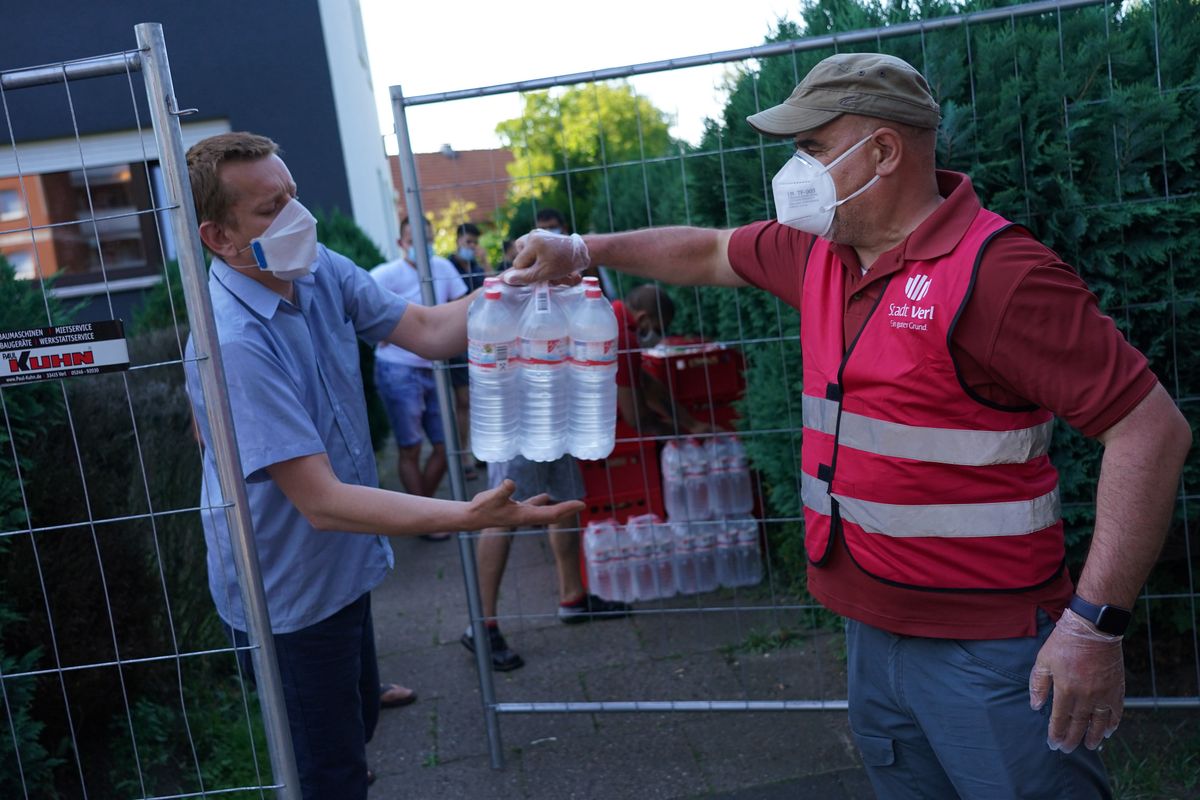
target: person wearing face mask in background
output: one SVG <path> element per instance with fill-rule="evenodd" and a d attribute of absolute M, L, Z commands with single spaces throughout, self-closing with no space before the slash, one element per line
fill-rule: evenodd
<path fill-rule="evenodd" d="M 611 303 L 618 322 L 618 368 L 616 378 L 619 419 L 642 435 L 668 435 L 684 432 L 692 434 L 712 433 L 717 429 L 707 421 L 696 419 L 682 406 L 675 404 L 666 386 L 641 368 L 641 353 L 658 344 L 669 328 L 676 309 L 670 297 L 657 286 L 645 283 L 628 292 L 624 299 Z"/>
<path fill-rule="evenodd" d="M 445 435 L 436 393 L 433 366 L 429 360 L 410 351 L 382 341 L 375 349 L 375 384 L 387 412 L 398 450 L 398 476 L 406 493 L 432 498 L 444 476 L 447 466 Z M 369 274 L 385 289 L 413 304 L 423 305 L 421 282 L 417 264 L 418 260 L 410 220 L 406 217 L 401 222 L 399 244 L 404 255 L 398 259 L 378 265 Z M 444 304 L 466 295 L 469 290 L 458 270 L 447 260 L 433 255 L 431 243 L 428 247 L 428 260 L 436 304 Z M 424 439 L 430 441 L 431 451 L 424 465 L 419 462 Z M 447 540 L 451 535 L 448 531 L 421 536 L 430 541 Z M 432 242 L 432 226 L 425 222 L 426 242 Z"/>
<path fill-rule="evenodd" d="M 800 311 L 803 438 L 799 481 L 804 507 L 809 590 L 822 604 L 846 617 L 849 719 L 863 762 L 879 797 L 1059 798 L 1112 796 L 1096 748 L 1118 728 L 1125 694 L 1121 636 L 1166 534 L 1191 431 L 1174 402 L 1075 272 L 1029 233 L 982 207 L 967 175 L 935 169 L 939 108 L 923 75 L 901 59 L 878 53 L 843 53 L 818 62 L 784 102 L 747 118 L 762 135 L 791 139 L 796 148 L 771 182 L 778 218 L 725 231 L 675 227 L 564 239 L 529 235 L 505 279 L 517 284 L 562 277 L 595 264 L 678 284 L 761 287 Z M 1104 445 L 1092 547 L 1076 583 L 1066 569 L 1057 476 L 1047 454 L 1054 415 Z"/>
<path fill-rule="evenodd" d="M 503 259 L 496 272 L 500 272 L 511 267 L 516 256 L 516 244 L 515 240 L 509 239 L 505 239 L 502 244 Z"/>
<path fill-rule="evenodd" d="M 480 244 L 481 230 L 469 221 L 458 225 L 456 232 L 456 250 L 445 256 L 461 275 L 471 293 L 483 285 L 484 278 L 494 273 L 488 262 L 486 251 Z M 454 388 L 456 417 L 462 466 L 467 480 L 474 480 L 479 477 L 475 467 L 483 466 L 482 462 L 475 462 L 470 453 L 470 412 L 468 370 L 466 352 L 449 359 L 451 383 Z"/>
<path fill-rule="evenodd" d="M 357 341 L 388 342 L 431 359 L 445 358 L 465 348 L 467 297 L 428 309 L 383 290 L 363 269 L 317 243 L 315 219 L 296 198 L 297 188 L 273 141 L 257 134 L 237 132 L 205 138 L 188 149 L 187 162 L 202 242 L 213 255 L 208 283 L 247 498 L 303 798 L 307 800 L 365 800 L 369 781 L 365 745 L 376 727 L 381 699 L 369 595 L 394 564 L 387 536 L 510 525 L 550 524 L 579 511 L 581 503 L 542 506 L 543 497 L 519 504 L 510 500 L 515 486 L 509 483 L 462 503 L 379 490 L 364 401 Z M 246 625 L 220 489 L 194 345 L 189 337 L 185 362 L 187 390 L 202 444 L 201 519 L 207 547 L 210 591 L 219 614 L 240 647 L 247 646 Z M 254 679 L 249 650 L 240 650 L 244 671 Z"/>

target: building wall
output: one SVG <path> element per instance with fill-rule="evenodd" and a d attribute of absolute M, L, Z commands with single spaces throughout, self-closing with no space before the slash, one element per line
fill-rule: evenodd
<path fill-rule="evenodd" d="M 471 221 L 484 226 L 491 225 L 496 210 L 503 206 L 511 183 L 507 167 L 514 159 L 512 152 L 505 149 L 493 149 L 456 151 L 445 148 L 440 152 L 414 154 L 418 179 L 421 189 L 421 201 L 424 211 L 435 216 L 456 202 L 474 204 L 475 208 L 471 211 Z M 397 203 L 398 219 L 407 216 L 404 200 L 398 157 L 389 155 L 393 181 L 399 191 Z"/>
<path fill-rule="evenodd" d="M 351 205 L 342 210 L 350 214 L 389 258 L 398 257 L 398 228 L 394 211 L 394 192 L 379 126 L 364 123 L 378 119 L 360 8 L 358 0 L 319 0 L 337 117 Z"/>
<path fill-rule="evenodd" d="M 181 106 L 199 109 L 184 122 L 218 121 L 227 129 L 255 131 L 278 141 L 307 206 L 315 210 L 339 209 L 354 216 L 383 247 L 392 236 L 387 227 L 392 215 L 391 197 L 378 184 L 388 177 L 368 75 L 352 42 L 358 11 L 357 0 L 212 0 L 201 2 L 163 2 L 159 0 L 113 0 L 100 4 L 75 0 L 16 1 L 5 4 L 0 33 L 0 71 L 136 48 L 134 26 L 141 22 L 162 22 L 176 94 Z M 140 75 L 132 74 L 5 92 L 14 139 L 19 143 L 126 131 L 135 129 L 134 97 L 142 128 L 151 127 Z M 0 151 L 8 149 L 9 131 L 0 131 Z"/>

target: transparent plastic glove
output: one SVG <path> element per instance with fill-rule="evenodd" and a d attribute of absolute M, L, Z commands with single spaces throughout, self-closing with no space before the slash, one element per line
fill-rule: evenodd
<path fill-rule="evenodd" d="M 1040 710 L 1053 692 L 1047 742 L 1051 749 L 1071 753 L 1082 740 L 1087 748 L 1094 750 L 1117 729 L 1122 716 L 1125 685 L 1121 637 L 1104 634 L 1068 608 L 1039 652 L 1029 679 L 1030 706 L 1035 710 Z"/>
<path fill-rule="evenodd" d="M 550 281 L 557 283 L 565 282 L 578 282 L 577 275 L 590 266 L 591 261 L 587 246 L 579 234 L 564 235 L 551 233 L 540 229 L 535 229 L 517 240 L 515 244 L 517 251 L 512 267 L 501 274 L 507 284 L 522 285 Z"/>

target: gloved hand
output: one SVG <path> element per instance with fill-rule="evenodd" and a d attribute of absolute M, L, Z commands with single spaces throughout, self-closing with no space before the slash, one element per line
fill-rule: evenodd
<path fill-rule="evenodd" d="M 1030 705 L 1035 710 L 1041 709 L 1053 690 L 1052 707 L 1048 733 L 1048 746 L 1070 754 L 1082 740 L 1087 748 L 1094 750 L 1117 729 L 1122 716 L 1125 685 L 1121 637 L 1102 633 L 1068 607 L 1039 652 L 1029 679 Z"/>
<path fill-rule="evenodd" d="M 540 229 L 535 229 L 517 240 L 515 244 L 517 252 L 512 267 L 501 274 L 506 283 L 520 285 L 549 281 L 560 282 L 565 278 L 576 276 L 591 264 L 588 248 L 579 234 L 564 235 L 551 233 Z M 577 277 L 567 282 L 579 282 Z"/>

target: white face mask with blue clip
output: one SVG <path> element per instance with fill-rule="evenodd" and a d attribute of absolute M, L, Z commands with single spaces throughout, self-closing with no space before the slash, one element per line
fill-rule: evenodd
<path fill-rule="evenodd" d="M 296 199 L 292 198 L 280 211 L 268 227 L 245 248 L 240 251 L 251 250 L 259 269 L 270 272 L 273 276 L 286 281 L 293 281 L 310 273 L 317 258 L 316 218 Z"/>

